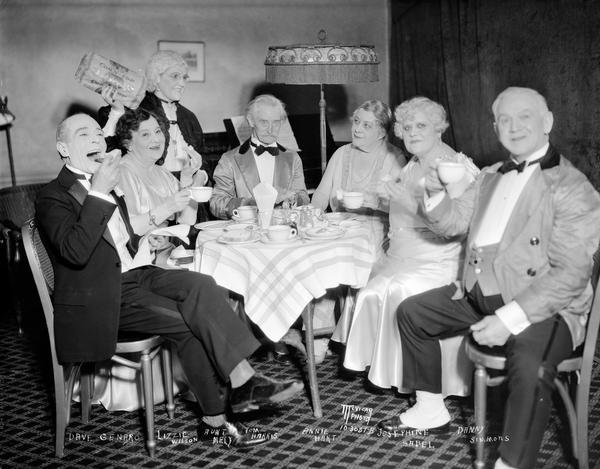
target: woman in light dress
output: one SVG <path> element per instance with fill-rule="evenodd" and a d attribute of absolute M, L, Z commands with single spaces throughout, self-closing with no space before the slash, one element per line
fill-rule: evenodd
<path fill-rule="evenodd" d="M 311 200 L 312 205 L 323 210 L 329 207 L 334 211 L 344 211 L 342 192 L 346 191 L 363 193 L 364 199 L 362 208 L 352 212 L 371 213 L 370 224 L 372 238 L 376 246 L 375 258 L 380 258 L 384 251 L 383 243 L 387 222 L 387 201 L 382 201 L 377 194 L 377 189 L 385 175 L 398 172 L 407 162 L 401 150 L 388 142 L 387 138 L 392 122 L 392 114 L 388 105 L 378 100 L 369 100 L 360 105 L 354 112 L 352 118 L 352 142 L 339 148 L 330 159 L 322 179 Z M 333 327 L 335 323 L 334 316 L 335 301 L 340 292 L 337 288 L 315 303 L 314 318 L 314 328 L 322 328 Z M 315 360 L 317 364 L 322 362 L 328 349 L 329 339 L 315 339 Z"/>
<path fill-rule="evenodd" d="M 454 185 L 453 193 L 458 194 L 468 186 L 478 172 L 472 161 L 443 142 L 441 137 L 448 125 L 443 107 L 427 98 L 416 97 L 402 103 L 395 111 L 395 131 L 413 157 L 402 170 L 391 174 L 379 193 L 390 200 L 390 244 L 386 255 L 375 264 L 368 285 L 359 292 L 351 318 L 341 318 L 338 330 L 343 339 L 344 324 L 351 324 L 347 333 L 344 366 L 349 369 L 359 371 L 369 368 L 368 379 L 377 386 L 384 388 L 396 387 L 401 393 L 413 391 L 403 387 L 401 343 L 395 317 L 397 307 L 406 297 L 456 281 L 462 262 L 464 238 L 447 239 L 439 237 L 428 229 L 419 213 L 419 201 L 424 200 L 424 178 L 430 167 L 445 159 L 462 162 L 466 169 L 463 179 Z M 462 338 L 454 338 L 441 341 L 443 360 L 443 394 L 464 396 L 470 392 L 471 366 L 462 349 Z"/>
<path fill-rule="evenodd" d="M 338 211 L 343 210 L 343 201 L 338 196 L 340 191 L 357 191 L 365 194 L 365 206 L 375 209 L 380 208 L 380 202 L 377 196 L 377 188 L 382 177 L 386 174 L 397 171 L 406 164 L 406 160 L 401 150 L 388 142 L 387 138 L 392 122 L 392 115 L 389 107 L 383 102 L 376 100 L 369 100 L 360 105 L 354 112 L 352 118 L 352 142 L 337 149 L 329 161 L 322 179 L 311 200 L 312 205 L 323 210 L 330 206 L 332 211 Z"/>
<path fill-rule="evenodd" d="M 201 160 L 189 165 L 181 170 L 181 180 L 177 180 L 163 165 L 156 164 L 161 159 L 165 150 L 165 128 L 156 116 L 144 109 L 139 108 L 135 110 L 127 110 L 117 122 L 115 136 L 120 146 L 126 150 L 120 166 L 120 178 L 118 187 L 123 191 L 132 227 L 136 233 L 142 235 L 150 229 L 175 221 L 191 225 L 195 223 L 198 204 L 190 197 L 190 193 L 181 181 L 190 181 L 189 185 L 202 186 L 207 179 L 206 172 L 198 170 Z"/>

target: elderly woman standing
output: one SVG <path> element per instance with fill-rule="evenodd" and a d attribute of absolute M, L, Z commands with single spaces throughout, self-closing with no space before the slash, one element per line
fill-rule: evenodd
<path fill-rule="evenodd" d="M 397 172 L 406 164 L 406 160 L 401 150 L 389 143 L 387 137 L 392 121 L 392 115 L 389 106 L 378 100 L 369 100 L 360 105 L 354 112 L 351 120 L 352 124 L 352 142 L 339 148 L 333 155 L 328 164 L 322 179 L 311 200 L 311 204 L 324 210 L 329 206 L 334 211 L 343 210 L 343 201 L 337 198 L 338 190 L 363 192 L 365 196 L 365 206 L 372 208 L 379 208 L 379 201 L 377 195 L 377 188 L 384 175 Z"/>
<path fill-rule="evenodd" d="M 151 112 L 158 119 L 168 123 L 166 154 L 157 160 L 157 165 L 162 165 L 178 179 L 183 186 L 196 185 L 205 185 L 208 181 L 208 175 L 200 169 L 202 165 L 201 149 L 203 142 L 203 131 L 194 113 L 179 103 L 182 97 L 189 76 L 187 64 L 180 55 L 173 51 L 158 51 L 151 56 L 146 67 L 147 92 L 139 107 Z M 122 104 L 109 98 L 108 90 L 103 90 L 103 95 L 110 105 L 99 109 L 99 120 L 106 136 L 110 137 L 114 135 L 116 123 L 125 111 Z M 198 220 L 207 220 L 207 211 L 204 205 L 199 206 Z M 109 147 L 116 147 L 118 143 L 109 139 Z M 203 177 L 196 177 L 198 172 Z"/>
<path fill-rule="evenodd" d="M 395 321 L 395 311 L 402 300 L 409 296 L 452 282 L 458 277 L 464 241 L 460 238 L 450 239 L 440 237 L 428 229 L 418 210 L 419 203 L 424 197 L 424 179 L 430 167 L 445 159 L 463 163 L 466 169 L 463 180 L 456 183 L 456 194 L 465 188 L 479 171 L 463 153 L 457 153 L 440 138 L 448 126 L 445 111 L 441 105 L 423 97 L 417 97 L 402 103 L 395 111 L 396 121 L 395 130 L 413 157 L 394 179 L 385 183 L 379 194 L 390 199 L 390 245 L 386 254 L 374 267 L 369 284 L 359 292 L 352 317 L 340 319 L 340 326 L 350 322 L 344 365 L 348 369 L 362 371 L 369 367 L 368 379 L 374 384 L 383 388 L 397 387 L 400 392 L 412 391 L 404 388 L 402 377 L 402 358 L 400 338 Z M 461 352 L 460 339 L 441 340 L 444 372 L 443 385 L 445 395 L 465 395 L 469 392 L 471 372 L 468 359 Z"/>

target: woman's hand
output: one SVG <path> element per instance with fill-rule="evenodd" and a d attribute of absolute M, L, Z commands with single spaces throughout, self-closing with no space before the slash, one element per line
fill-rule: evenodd
<path fill-rule="evenodd" d="M 191 145 L 187 145 L 185 148 L 188 158 L 186 165 L 182 168 L 180 176 L 180 182 L 182 187 L 197 186 L 204 186 L 208 180 L 208 176 L 205 171 L 200 171 L 202 164 L 202 157 Z"/>
<path fill-rule="evenodd" d="M 428 168 L 425 178 L 425 188 L 429 196 L 433 195 L 441 191 L 445 190 L 445 186 L 440 179 L 438 173 L 437 169 L 438 161 L 433 165 Z"/>
<path fill-rule="evenodd" d="M 191 145 L 187 145 L 185 148 L 187 154 L 189 158 L 188 165 L 195 172 L 202 167 L 202 157 Z"/>
<path fill-rule="evenodd" d="M 104 85 L 101 91 L 101 95 L 105 101 L 109 104 L 114 111 L 121 115 L 123 114 L 125 110 L 124 106 L 122 102 L 115 98 L 116 91 L 115 88 L 109 85 Z"/>
<path fill-rule="evenodd" d="M 176 193 L 171 196 L 166 200 L 165 204 L 168 208 L 171 215 L 182 210 L 189 204 L 191 194 L 189 189 L 185 189 Z"/>

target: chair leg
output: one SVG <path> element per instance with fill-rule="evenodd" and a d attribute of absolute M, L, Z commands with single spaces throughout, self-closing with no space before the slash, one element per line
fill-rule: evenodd
<path fill-rule="evenodd" d="M 476 427 L 481 430 L 476 441 L 476 456 L 474 466 L 477 469 L 485 469 L 485 451 L 484 444 L 486 433 L 486 422 L 487 400 L 487 372 L 484 366 L 477 364 L 474 376 L 474 401 L 475 423 Z"/>
<path fill-rule="evenodd" d="M 577 426 L 577 431 L 576 431 L 578 443 L 577 448 L 572 450 L 577 451 L 577 456 L 579 469 L 588 469 L 589 465 L 588 430 L 589 406 L 589 402 L 591 379 L 591 371 L 589 372 L 582 370 L 581 377 L 581 382 L 577 385 L 576 404 Z"/>
<path fill-rule="evenodd" d="M 167 412 L 170 419 L 174 419 L 174 411 L 175 407 L 174 403 L 173 380 L 172 362 L 171 351 L 171 347 L 169 343 L 164 343 L 161 349 L 163 376 L 163 384 L 165 391 Z"/>
<path fill-rule="evenodd" d="M 151 361 L 149 354 L 149 350 L 144 350 L 141 355 L 141 366 L 145 409 L 146 429 L 147 433 L 146 444 L 150 457 L 154 457 L 156 443 L 154 435 L 154 412 L 153 383 Z"/>
<path fill-rule="evenodd" d="M 83 423 L 88 423 L 90 414 L 91 406 L 92 390 L 94 375 L 93 368 L 93 364 L 90 368 L 86 368 L 82 369 L 80 379 L 80 392 L 81 414 L 81 418 Z"/>
<path fill-rule="evenodd" d="M 312 403 L 313 403 L 313 415 L 317 418 L 322 418 L 322 412 L 318 387 L 314 351 L 314 337 L 313 322 L 314 304 L 312 300 L 303 310 L 302 315 L 305 326 L 305 337 L 307 357 L 307 364 Z"/>

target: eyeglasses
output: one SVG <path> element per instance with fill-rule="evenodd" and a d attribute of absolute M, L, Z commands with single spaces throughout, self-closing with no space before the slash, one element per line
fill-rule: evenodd
<path fill-rule="evenodd" d="M 171 73 L 166 75 L 170 80 L 175 81 L 179 81 L 181 80 L 185 82 L 189 81 L 190 77 L 186 72 L 185 74 L 177 72 L 176 72 Z"/>
<path fill-rule="evenodd" d="M 357 117 L 353 117 L 350 119 L 353 126 L 357 126 L 358 127 L 362 126 L 363 129 L 367 130 L 371 130 L 375 128 L 380 123 L 377 121 L 363 121 Z"/>

